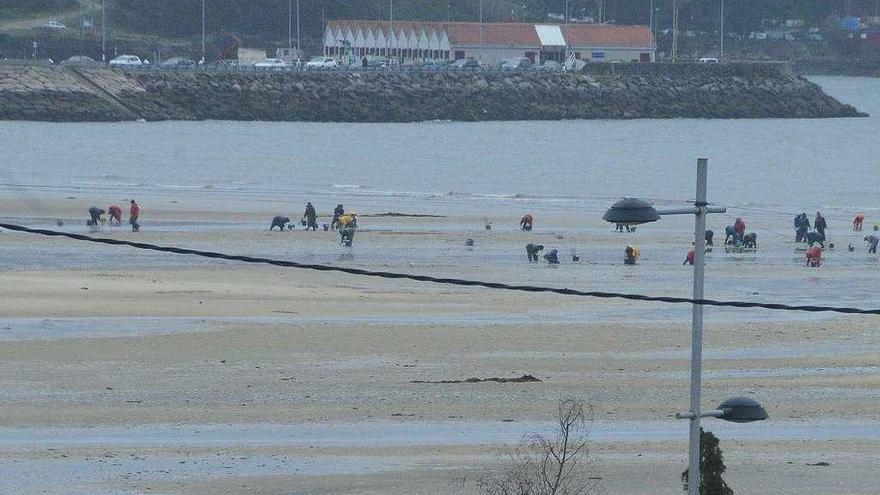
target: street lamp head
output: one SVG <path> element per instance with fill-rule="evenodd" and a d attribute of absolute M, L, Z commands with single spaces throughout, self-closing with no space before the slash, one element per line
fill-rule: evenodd
<path fill-rule="evenodd" d="M 637 225 L 656 221 L 660 219 L 658 211 L 647 201 L 637 198 L 623 198 L 612 205 L 606 212 L 603 217 L 604 220 L 610 223 L 628 225 Z"/>
<path fill-rule="evenodd" d="M 768 417 L 766 410 L 756 401 L 747 397 L 733 397 L 724 401 L 718 408 L 725 413 L 718 418 L 728 421 L 740 423 L 746 423 L 756 421 L 766 420 Z"/>

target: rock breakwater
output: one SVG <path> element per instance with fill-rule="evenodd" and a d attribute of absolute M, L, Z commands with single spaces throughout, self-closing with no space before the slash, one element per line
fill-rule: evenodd
<path fill-rule="evenodd" d="M 355 71 L 263 73 L 247 72 L 220 73 L 197 71 L 121 71 L 98 68 L 0 66 L 0 118 L 11 120 L 71 121 L 166 120 L 249 120 L 339 122 L 372 122 L 596 119 L 673 118 L 807 118 L 852 117 L 862 115 L 854 108 L 829 97 L 817 85 L 772 66 L 749 64 L 723 66 L 598 64 L 576 73 L 518 72 L 437 72 Z"/>

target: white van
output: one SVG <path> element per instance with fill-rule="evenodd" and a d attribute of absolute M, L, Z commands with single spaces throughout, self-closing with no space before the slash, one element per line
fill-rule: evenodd
<path fill-rule="evenodd" d="M 139 57 L 131 55 L 121 55 L 109 61 L 109 65 L 113 67 L 139 67 L 144 65 L 144 63 Z"/>

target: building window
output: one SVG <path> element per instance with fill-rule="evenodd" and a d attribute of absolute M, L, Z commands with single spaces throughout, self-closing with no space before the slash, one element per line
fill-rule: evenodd
<path fill-rule="evenodd" d="M 454 59 L 457 60 L 464 59 L 465 57 L 465 51 L 461 50 L 456 50 L 455 52 Z"/>

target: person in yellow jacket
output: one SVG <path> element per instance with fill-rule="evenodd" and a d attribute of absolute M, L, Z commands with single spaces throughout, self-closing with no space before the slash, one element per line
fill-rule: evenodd
<path fill-rule="evenodd" d="M 625 252 L 624 264 L 635 265 L 640 255 L 639 248 L 635 244 L 626 245 Z"/>
<path fill-rule="evenodd" d="M 338 220 L 338 227 L 341 238 L 341 244 L 350 247 L 352 244 L 354 234 L 357 228 L 357 212 L 351 212 L 351 213 L 340 216 Z"/>

